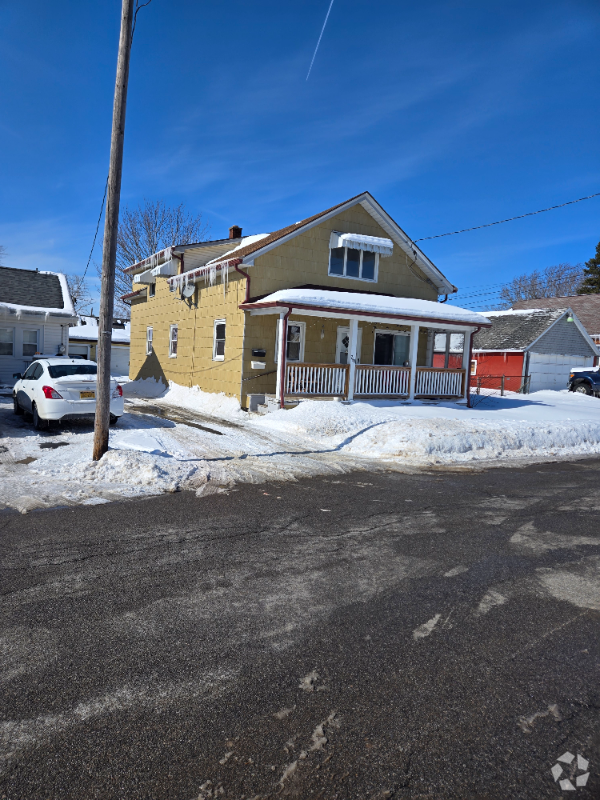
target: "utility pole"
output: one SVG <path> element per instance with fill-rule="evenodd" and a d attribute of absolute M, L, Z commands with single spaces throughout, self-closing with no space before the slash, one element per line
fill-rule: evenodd
<path fill-rule="evenodd" d="M 93 453 L 93 460 L 98 461 L 108 449 L 110 414 L 110 364 L 117 240 L 119 213 L 127 93 L 134 12 L 134 0 L 122 0 L 122 13 L 114 100 L 109 172 L 103 246 L 103 253 L 97 358 L 98 365 Z"/>

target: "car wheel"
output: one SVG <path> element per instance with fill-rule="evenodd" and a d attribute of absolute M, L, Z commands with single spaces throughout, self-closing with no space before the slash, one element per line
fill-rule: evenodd
<path fill-rule="evenodd" d="M 34 428 L 38 430 L 46 429 L 48 426 L 48 421 L 44 420 L 40 418 L 38 413 L 37 406 L 34 404 L 32 408 L 32 412 L 33 422 Z"/>
<path fill-rule="evenodd" d="M 21 415 L 24 413 L 23 410 L 19 404 L 16 397 L 13 397 L 13 410 L 15 415 Z"/>
<path fill-rule="evenodd" d="M 591 387 L 590 387 L 585 383 L 581 383 L 577 385 L 576 384 L 575 390 L 576 392 L 588 395 L 592 395 L 593 393 Z"/>
<path fill-rule="evenodd" d="M 112 426 L 116 425 L 120 417 L 112 414 L 110 414 L 110 417 L 109 424 Z"/>

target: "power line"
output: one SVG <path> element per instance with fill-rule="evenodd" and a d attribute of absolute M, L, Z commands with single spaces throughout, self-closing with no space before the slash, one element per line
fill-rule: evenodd
<path fill-rule="evenodd" d="M 416 242 L 440 238 L 461 233 L 480 229 L 497 225 L 535 215 L 560 208 L 599 196 L 600 192 L 580 198 L 557 205 L 532 212 L 494 222 L 442 234 L 419 238 L 412 241 Z"/>
<path fill-rule="evenodd" d="M 107 177 L 99 215 L 95 232 L 93 240 L 92 248 L 91 248 L 86 267 L 84 271 L 83 276 L 85 278 L 92 256 L 95 246 L 98 232 L 101 220 L 108 187 L 108 175 Z"/>

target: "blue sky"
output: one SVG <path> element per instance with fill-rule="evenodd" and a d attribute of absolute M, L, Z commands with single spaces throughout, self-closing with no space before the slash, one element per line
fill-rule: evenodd
<path fill-rule="evenodd" d="M 158 198 L 204 214 L 212 239 L 226 236 L 229 225 L 239 223 L 247 234 L 275 230 L 368 189 L 414 239 L 516 215 L 600 191 L 600 60 L 600 5 L 597 0 L 476 2 L 469 0 L 411 3 L 400 0 L 335 0 L 309 81 L 305 78 L 330 0 L 197 3 L 190 0 L 155 0 L 139 14 L 131 65 L 121 206 Z M 0 243 L 8 250 L 7 265 L 80 273 L 87 263 L 107 170 L 121 1 L 95 3 L 0 0 L 0 60 L 3 79 L 0 90 Z M 600 197 L 556 211 L 485 230 L 423 243 L 423 249 L 451 280 L 462 288 L 499 283 L 523 272 L 564 261 L 577 262 L 590 258 L 600 237 Z"/>

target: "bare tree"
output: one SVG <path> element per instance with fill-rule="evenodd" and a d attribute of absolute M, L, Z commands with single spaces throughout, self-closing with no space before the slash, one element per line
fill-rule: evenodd
<path fill-rule="evenodd" d="M 77 275 L 66 275 L 68 287 L 76 313 L 80 314 L 89 311 L 93 300 L 88 283 L 85 277 Z"/>
<path fill-rule="evenodd" d="M 509 306 L 518 301 L 523 300 L 572 295 L 577 293 L 584 277 L 584 264 L 561 263 L 546 268 L 542 271 L 538 270 L 515 277 L 510 283 L 502 287 L 500 298 L 502 303 Z"/>
<path fill-rule="evenodd" d="M 131 291 L 131 277 L 123 273 L 127 267 L 144 259 L 168 246 L 198 242 L 205 239 L 209 228 L 200 214 L 195 215 L 185 210 L 183 203 L 171 208 L 162 201 L 153 202 L 145 200 L 143 204 L 132 210 L 127 207 L 122 212 L 117 239 L 117 269 L 115 283 L 116 298 Z M 117 315 L 120 305 L 117 300 L 114 311 Z"/>

